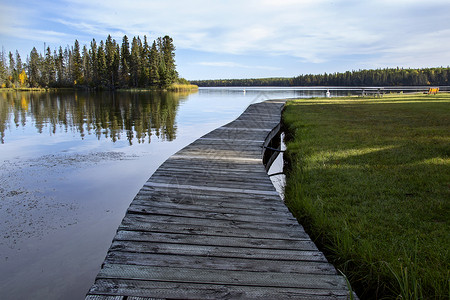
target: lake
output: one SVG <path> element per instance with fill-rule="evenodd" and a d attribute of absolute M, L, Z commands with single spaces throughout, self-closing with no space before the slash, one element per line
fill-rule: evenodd
<path fill-rule="evenodd" d="M 130 203 L 141 187 L 159 166 L 171 155 L 208 132 L 233 120 L 241 114 L 249 104 L 269 99 L 323 97 L 325 93 L 324 89 L 268 88 L 202 88 L 196 93 L 133 92 L 84 92 L 80 91 L 40 92 L 0 92 L 0 294 L 2 299 L 83 299 L 98 272 L 117 229 Z M 331 90 L 332 96 L 345 95 L 354 91 Z"/>

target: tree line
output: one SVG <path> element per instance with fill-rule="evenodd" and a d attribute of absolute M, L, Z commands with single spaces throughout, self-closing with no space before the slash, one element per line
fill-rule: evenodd
<path fill-rule="evenodd" d="M 121 45 L 109 35 L 105 41 L 101 40 L 98 44 L 94 38 L 91 42 L 89 48 L 85 45 L 81 48 L 77 39 L 72 46 L 61 47 L 53 50 L 47 47 L 43 56 L 34 46 L 24 64 L 18 51 L 14 54 L 9 51 L 8 55 L 2 50 L 0 60 L 0 87 L 50 87 L 54 88 L 69 87 L 102 88 L 108 89 L 125 88 L 167 87 L 178 79 L 175 62 L 175 47 L 170 36 L 159 37 L 150 45 L 145 35 L 142 42 L 139 36 L 132 38 L 131 45 L 127 35 L 123 37 Z"/>
<path fill-rule="evenodd" d="M 449 85 L 450 75 L 450 67 L 441 67 L 437 68 L 411 69 L 396 68 L 374 69 L 367 70 L 349 71 L 342 73 L 333 73 L 298 75 L 300 76 L 289 78 L 270 78 L 248 79 L 229 79 L 207 80 L 191 81 L 191 83 L 202 87 L 225 86 L 425 86 L 429 85 L 434 86 L 440 86 Z"/>

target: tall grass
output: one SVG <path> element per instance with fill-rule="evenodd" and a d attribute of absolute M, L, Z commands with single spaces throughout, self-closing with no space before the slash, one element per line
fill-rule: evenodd
<path fill-rule="evenodd" d="M 188 91 L 194 91 L 198 89 L 198 85 L 186 84 L 175 83 L 171 85 L 166 89 L 169 91 L 177 92 Z"/>
<path fill-rule="evenodd" d="M 363 98 L 309 99 L 289 102 L 283 116 L 287 132 L 287 158 L 290 162 L 286 188 L 286 203 L 327 255 L 346 275 L 362 299 L 449 299 L 450 283 L 450 116 L 450 94 L 426 95 L 417 94 L 413 95 L 389 95 L 382 98 Z"/>

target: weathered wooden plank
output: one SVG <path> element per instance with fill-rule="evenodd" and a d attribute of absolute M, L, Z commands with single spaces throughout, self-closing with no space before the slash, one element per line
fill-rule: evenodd
<path fill-rule="evenodd" d="M 152 178 L 161 176 L 170 177 L 185 177 L 202 179 L 206 176 L 212 180 L 218 180 L 222 181 L 227 180 L 244 180 L 248 183 L 254 182 L 257 183 L 265 183 L 270 182 L 270 179 L 266 173 L 262 174 L 261 171 L 246 172 L 242 170 L 238 171 L 231 170 L 227 172 L 223 169 L 209 168 L 190 168 L 192 169 L 186 168 L 166 168 L 157 172 L 152 175 Z"/>
<path fill-rule="evenodd" d="M 225 202 L 230 201 L 240 201 L 245 202 L 254 200 L 257 207 L 258 203 L 262 205 L 267 204 L 272 204 L 276 206 L 284 205 L 280 196 L 275 197 L 271 194 L 266 195 L 264 194 L 253 195 L 249 193 L 224 193 L 221 191 L 211 190 L 192 189 L 188 191 L 189 195 L 198 199 L 202 199 L 214 201 L 221 201 Z M 146 195 L 150 196 L 153 195 L 158 196 L 162 198 L 166 197 L 170 198 L 174 195 L 177 195 L 184 190 L 176 188 L 172 188 L 170 189 L 166 187 L 156 186 L 143 186 L 143 188 L 139 191 L 138 195 Z"/>
<path fill-rule="evenodd" d="M 127 225 L 130 228 L 142 222 L 146 223 L 153 222 L 157 223 L 174 224 L 193 225 L 224 228 L 225 227 L 230 229 L 241 230 L 252 229 L 264 231 L 276 231 L 280 233 L 297 230 L 302 230 L 303 228 L 297 223 L 286 223 L 254 222 L 250 220 L 246 221 L 226 220 L 219 220 L 199 217 L 195 218 L 180 216 L 149 215 L 135 214 L 129 213 L 125 216 L 122 223 Z M 139 230 L 139 227 L 135 230 Z"/>
<path fill-rule="evenodd" d="M 152 208 L 165 208 L 169 209 L 186 211 L 187 210 L 194 211 L 199 213 L 206 212 L 212 212 L 228 214 L 258 216 L 262 216 L 269 218 L 273 216 L 287 218 L 293 218 L 289 211 L 287 209 L 281 210 L 276 210 L 273 206 L 269 206 L 265 209 L 253 209 L 252 205 L 243 205 L 239 207 L 227 206 L 222 202 L 217 203 L 215 202 L 200 202 L 188 204 L 161 201 L 159 198 L 157 201 L 149 199 L 146 197 L 142 200 L 136 197 L 133 201 L 130 206 L 136 207 L 136 209 L 151 207 Z"/>
<path fill-rule="evenodd" d="M 138 205 L 146 205 L 150 206 L 159 204 L 162 206 L 175 206 L 180 205 L 180 209 L 191 207 L 194 209 L 205 210 L 213 210 L 217 208 L 219 212 L 230 209 L 230 212 L 238 211 L 242 214 L 261 214 L 270 213 L 292 216 L 288 210 L 280 200 L 274 201 L 264 200 L 260 201 L 244 197 L 222 198 L 212 196 L 200 196 L 197 194 L 190 193 L 187 195 L 181 196 L 175 192 L 168 195 L 160 192 L 152 191 L 140 191 L 134 199 L 132 203 L 136 203 Z"/>
<path fill-rule="evenodd" d="M 314 249 L 311 245 L 311 241 L 307 239 L 288 240 L 282 239 L 252 238 L 248 237 L 230 237 L 224 238 L 221 236 L 206 236 L 189 234 L 171 233 L 160 233 L 136 231 L 129 231 L 119 230 L 114 239 L 118 241 L 152 242 L 169 243 L 179 244 L 198 245 L 220 246 L 246 248 L 277 249 L 281 250 L 302 249 Z"/>
<path fill-rule="evenodd" d="M 322 253 L 310 245 L 305 243 L 307 249 L 289 249 L 291 250 L 277 249 L 251 248 L 245 247 L 243 248 L 235 247 L 200 245 L 175 244 L 156 242 L 146 242 L 146 243 L 131 241 L 122 241 L 114 240 L 109 251 L 122 251 L 142 253 L 168 254 L 177 255 L 220 257 L 245 258 L 293 261 L 326 261 Z"/>
<path fill-rule="evenodd" d="M 174 188 L 182 190 L 192 190 L 211 191 L 215 192 L 226 193 L 253 194 L 257 196 L 260 195 L 264 195 L 279 196 L 275 189 L 272 190 L 260 189 L 256 186 L 250 189 L 233 188 L 223 187 L 212 187 L 196 185 L 184 185 L 175 183 L 160 183 L 151 181 L 147 181 L 144 185 L 144 187 L 157 187 L 161 188 L 170 189 Z"/>
<path fill-rule="evenodd" d="M 104 263 L 109 263 L 163 267 L 172 267 L 183 268 L 187 266 L 190 268 L 224 270 L 234 271 L 251 270 L 254 272 L 276 272 L 283 273 L 316 274 L 336 274 L 335 268 L 331 265 L 323 260 L 319 261 L 285 261 L 265 259 L 242 258 L 226 257 L 228 258 L 218 257 L 192 256 L 148 253 L 141 253 L 121 251 L 113 251 L 108 253 Z"/>
<path fill-rule="evenodd" d="M 306 274 L 266 272 L 254 272 L 242 271 L 238 272 L 225 270 L 197 269 L 188 268 L 152 267 L 133 265 L 107 264 L 99 272 L 98 278 L 134 279 L 139 280 L 163 281 L 191 283 L 229 284 L 247 286 L 274 287 L 317 289 L 332 290 L 338 288 L 346 288 L 345 280 L 339 276 L 324 274 Z"/>
<path fill-rule="evenodd" d="M 340 289 L 329 290 L 307 289 L 260 287 L 255 287 L 228 285 L 206 284 L 170 282 L 144 281 L 113 279 L 98 279 L 95 285 L 91 288 L 90 293 L 99 293 L 115 295 L 129 295 L 145 297 L 154 297 L 172 299 L 286 299 L 325 300 L 334 299 L 341 300 L 348 299 L 348 293 Z"/>
<path fill-rule="evenodd" d="M 119 226 L 119 230 L 156 232 L 171 233 L 181 233 L 202 235 L 209 236 L 209 235 L 227 237 L 238 237 L 261 238 L 288 239 L 302 239 L 308 236 L 303 230 L 289 231 L 287 230 L 283 231 L 275 229 L 271 230 L 266 229 L 263 231 L 258 228 L 245 228 L 245 230 L 240 228 L 227 228 L 201 225 L 185 224 L 179 224 L 159 223 L 154 221 L 145 223 L 139 222 L 135 222 L 135 218 L 131 216 L 127 216 Z"/>
<path fill-rule="evenodd" d="M 124 300 L 124 297 L 122 296 L 116 296 L 98 295 L 87 295 L 85 299 L 86 300 Z"/>
<path fill-rule="evenodd" d="M 290 217 L 286 216 L 266 215 L 267 216 L 259 215 L 250 215 L 236 214 L 229 212 L 217 212 L 193 210 L 186 209 L 182 211 L 183 217 L 198 218 L 202 218 L 220 220 L 232 220 L 246 222 L 255 222 L 277 224 L 291 224 L 297 221 L 291 215 Z M 180 211 L 172 208 L 154 207 L 135 205 L 131 204 L 128 210 L 129 213 L 145 215 L 175 216 L 175 217 L 180 215 Z"/>
<path fill-rule="evenodd" d="M 272 193 L 277 192 L 269 178 L 265 182 L 261 180 L 259 181 L 236 177 L 228 177 L 223 178 L 211 176 L 209 180 L 207 181 L 203 178 L 199 176 L 182 176 L 158 175 L 153 177 L 151 183 L 154 184 L 158 183 L 160 184 L 167 185 L 169 181 L 172 185 L 176 185 L 176 188 L 181 189 L 198 189 L 199 186 L 202 189 L 208 188 L 215 189 L 232 189 L 236 191 L 249 190 L 253 192 L 253 190 L 258 190 L 257 194 L 264 190 Z"/>

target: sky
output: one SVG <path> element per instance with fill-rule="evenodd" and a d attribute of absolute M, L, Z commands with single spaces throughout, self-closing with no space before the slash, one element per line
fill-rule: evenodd
<path fill-rule="evenodd" d="M 33 47 L 43 54 L 45 45 L 53 50 L 60 46 L 73 45 L 76 38 L 82 45 L 89 45 L 92 39 L 105 40 L 109 33 L 120 45 L 125 34 L 129 37 L 146 35 L 151 42 L 158 37 L 168 35 L 173 38 L 176 49 L 176 64 L 180 76 L 189 80 L 208 79 L 280 77 L 291 77 L 303 74 L 317 74 L 392 67 L 416 68 L 448 66 L 450 62 L 450 0 L 333 0 L 189 0 L 63 0 L 57 1 L 39 0 L 0 0 L 0 45 L 6 53 L 18 50 L 24 62 Z"/>

